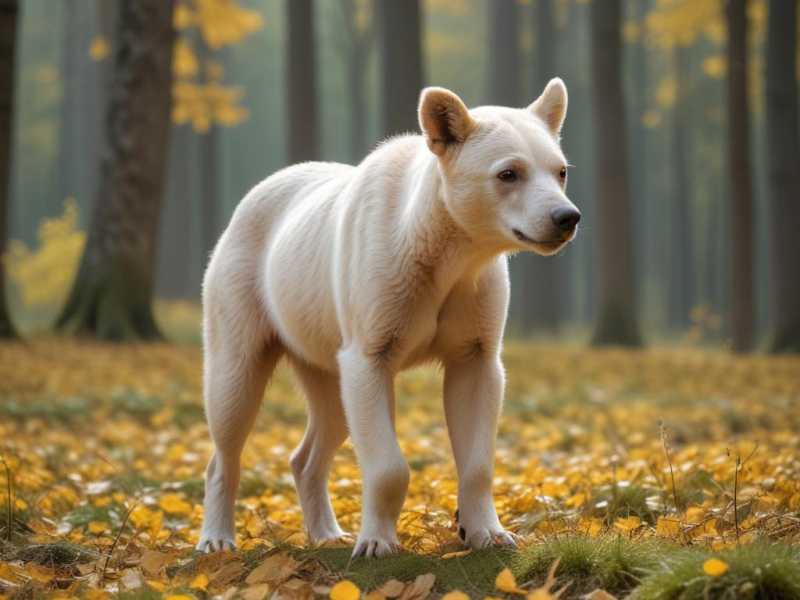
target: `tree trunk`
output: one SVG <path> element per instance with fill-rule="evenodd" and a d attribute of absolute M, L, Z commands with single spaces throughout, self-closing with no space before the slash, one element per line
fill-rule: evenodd
<path fill-rule="evenodd" d="M 166 188 L 166 197 L 159 237 L 160 258 L 158 262 L 157 287 L 157 296 L 173 299 L 180 299 L 198 297 L 198 283 L 194 277 L 195 270 L 193 266 L 198 260 L 199 250 L 193 243 L 193 226 L 196 221 L 197 212 L 195 199 L 200 195 L 197 189 L 197 137 L 189 124 L 172 127 L 168 174 Z"/>
<path fill-rule="evenodd" d="M 375 6 L 381 53 L 381 98 L 383 107 L 382 122 L 383 136 L 387 137 L 402 133 L 418 131 L 417 106 L 419 95 L 423 86 L 424 77 L 422 53 L 420 0 L 376 0 Z"/>
<path fill-rule="evenodd" d="M 488 4 L 489 38 L 486 99 L 488 103 L 514 107 L 521 106 L 520 82 L 521 78 L 520 65 L 519 12 L 516 0 L 494 0 Z"/>
<path fill-rule="evenodd" d="M 18 0 L 0 0 L 0 258 L 5 255 L 8 232 L 8 215 L 9 211 L 13 111 L 13 103 L 15 87 L 15 53 L 18 17 Z M 16 333 L 10 318 L 5 292 L 5 262 L 0 260 L 0 338 L 16 338 Z"/>
<path fill-rule="evenodd" d="M 625 112 L 621 75 L 621 0 L 605 0 L 591 4 L 592 70 L 597 188 L 597 260 L 599 309 L 593 337 L 594 345 L 612 344 L 633 346 L 642 344 L 638 327 L 634 275 L 631 206 Z"/>
<path fill-rule="evenodd" d="M 198 136 L 199 152 L 201 210 L 200 211 L 200 224 L 202 259 L 204 269 L 220 234 L 220 215 L 219 155 L 220 127 L 212 119 L 208 131 Z M 213 78 L 209 72 L 209 64 L 212 59 L 212 52 L 201 35 L 199 38 L 201 65 L 205 76 L 204 84 L 209 85 L 213 82 Z M 296 160 L 310 160 L 310 155 L 304 159 L 299 158 Z"/>
<path fill-rule="evenodd" d="M 118 20 L 114 64 L 107 119 L 109 152 L 102 162 L 100 187 L 96 197 L 87 243 L 70 297 L 57 323 L 59 329 L 110 340 L 155 339 L 160 338 L 151 307 L 154 279 L 157 236 L 168 150 L 172 96 L 172 51 L 175 34 L 173 27 L 174 0 L 128 0 L 121 4 Z"/>
<path fill-rule="evenodd" d="M 770 0 L 768 17 L 766 93 L 767 148 L 771 205 L 771 266 L 773 317 L 773 328 L 769 348 L 774 352 L 800 352 L 800 234 L 800 141 L 798 137 L 798 104 L 796 75 L 797 37 L 797 2 L 793 0 Z"/>
<path fill-rule="evenodd" d="M 648 171 L 648 131 L 643 122 L 643 117 L 648 105 L 649 82 L 648 63 L 648 46 L 645 33 L 648 14 L 652 7 L 651 0 L 639 0 L 634 3 L 635 11 L 632 17 L 640 32 L 637 40 L 629 46 L 631 54 L 631 84 L 628 88 L 632 95 L 632 110 L 628 114 L 631 145 L 631 167 L 632 171 L 631 186 L 632 191 L 635 255 L 639 258 L 636 262 L 636 273 L 637 293 L 640 298 L 644 295 L 647 275 L 651 270 L 649 240 L 647 233 L 647 225 L 651 215 L 650 203 L 652 195 L 649 190 Z"/>
<path fill-rule="evenodd" d="M 348 86 L 350 93 L 350 148 L 351 160 L 357 164 L 364 156 L 367 149 L 367 106 L 365 80 L 371 40 L 371 34 L 367 31 L 360 31 L 357 22 L 357 9 L 355 0 L 341 0 L 341 4 L 345 26 L 348 36 L 347 57 L 347 67 Z"/>
<path fill-rule="evenodd" d="M 288 92 L 287 102 L 289 123 L 288 139 L 289 149 L 288 156 L 290 163 L 319 159 L 318 119 L 316 81 L 316 43 L 312 0 L 286 0 L 287 12 L 287 39 L 288 43 L 287 52 L 286 88 Z"/>
<path fill-rule="evenodd" d="M 753 272 L 754 249 L 753 244 L 754 216 L 749 151 L 749 121 L 747 75 L 747 0 L 727 0 L 728 54 L 728 159 L 729 177 L 731 184 L 731 219 L 730 280 L 731 290 L 730 327 L 733 351 L 744 352 L 751 350 L 753 343 L 755 310 L 754 305 Z"/>
<path fill-rule="evenodd" d="M 69 197 L 77 198 L 81 207 L 88 206 L 87 176 L 91 161 L 86 157 L 87 132 L 93 114 L 87 104 L 92 102 L 94 88 L 91 75 L 94 67 L 87 55 L 93 29 L 89 3 L 84 1 L 65 0 L 62 54 L 61 79 L 63 83 L 60 116 L 58 166 L 58 196 L 50 199 L 46 206 L 47 213 L 52 216 L 61 213 L 64 200 Z"/>
<path fill-rule="evenodd" d="M 694 261 L 693 226 L 691 213 L 693 189 L 690 178 L 691 150 L 692 146 L 689 138 L 692 128 L 690 118 L 692 109 L 688 78 L 690 71 L 688 48 L 676 45 L 674 52 L 676 87 L 676 96 L 672 134 L 672 160 L 673 178 L 672 201 L 669 208 L 670 220 L 670 263 L 668 297 L 669 326 L 680 330 L 687 328 L 690 322 L 690 313 L 694 303 Z"/>
<path fill-rule="evenodd" d="M 517 270 L 522 276 L 521 320 L 523 331 L 536 333 L 543 332 L 554 334 L 559 330 L 562 304 L 566 301 L 565 287 L 569 270 L 564 268 L 566 257 L 543 257 L 530 253 L 525 253 L 515 259 Z M 533 91 L 532 101 L 544 88 L 549 79 L 556 75 L 555 57 L 557 53 L 557 33 L 552 0 L 536 0 L 534 7 L 534 67 L 532 75 Z M 495 63 L 495 69 L 503 70 L 503 63 Z M 518 80 L 518 71 L 508 73 Z M 514 43 L 516 50 L 515 56 L 519 56 L 518 43 Z M 518 69 L 518 57 L 511 64 Z M 512 17 L 513 23 L 517 22 L 516 15 L 506 15 Z M 517 28 L 514 24 L 513 33 L 517 38 Z"/>

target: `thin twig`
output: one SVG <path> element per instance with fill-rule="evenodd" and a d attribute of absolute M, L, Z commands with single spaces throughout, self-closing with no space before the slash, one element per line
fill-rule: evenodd
<path fill-rule="evenodd" d="M 3 464 L 6 470 L 7 486 L 7 524 L 6 539 L 10 542 L 12 536 L 13 514 L 12 486 L 11 471 L 6 461 L 4 456 L 0 456 L 0 460 Z"/>
<path fill-rule="evenodd" d="M 758 442 L 756 443 L 753 449 L 747 457 L 743 461 L 740 454 L 737 453 L 736 458 L 734 482 L 734 495 L 733 499 L 734 519 L 736 539 L 737 546 L 739 545 L 741 532 L 740 531 L 738 503 L 739 474 L 744 465 L 755 455 L 759 448 Z"/>
<path fill-rule="evenodd" d="M 135 507 L 138 505 L 138 501 L 133 503 L 126 513 L 120 528 L 106 557 L 100 577 L 100 585 L 103 584 L 105 575 L 109 561 L 113 553 L 126 526 L 130 516 Z"/>
<path fill-rule="evenodd" d="M 667 436 L 666 428 L 662 421 L 659 425 L 660 431 L 660 435 L 662 443 L 662 447 L 669 467 L 671 482 L 673 498 L 676 510 L 679 513 L 683 513 L 679 502 L 673 467 L 671 459 Z"/>
<path fill-rule="evenodd" d="M 734 482 L 734 496 L 733 501 L 736 542 L 738 547 L 740 540 L 740 532 L 738 508 L 738 478 L 740 467 L 742 463 L 740 455 L 737 453 L 736 460 L 736 464 Z"/>

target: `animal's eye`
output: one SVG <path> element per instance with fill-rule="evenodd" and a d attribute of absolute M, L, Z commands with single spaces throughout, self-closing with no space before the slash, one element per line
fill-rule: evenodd
<path fill-rule="evenodd" d="M 567 177 L 567 169 L 566 167 L 562 167 L 559 173 L 559 176 L 562 181 L 565 181 Z"/>
<path fill-rule="evenodd" d="M 500 172 L 497 176 L 499 180 L 505 183 L 512 183 L 518 180 L 518 176 L 517 172 L 511 169 L 507 169 Z"/>

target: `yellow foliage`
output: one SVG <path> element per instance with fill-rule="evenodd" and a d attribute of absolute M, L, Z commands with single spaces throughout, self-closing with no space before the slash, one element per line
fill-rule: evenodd
<path fill-rule="evenodd" d="M 13 475 L 14 509 L 29 529 L 32 544 L 63 540 L 108 557 L 115 535 L 120 535 L 102 584 L 94 573 L 83 573 L 81 597 L 127 582 L 169 592 L 194 590 L 220 597 L 233 585 L 243 597 L 328 595 L 329 589 L 304 587 L 328 581 L 312 561 L 295 561 L 287 552 L 271 550 L 278 544 L 307 544 L 300 506 L 291 485 L 290 453 L 303 437 L 304 407 L 287 368 L 278 368 L 242 457 L 243 477 L 235 516 L 240 549 L 266 548 L 260 566 L 242 562 L 240 553 L 191 559 L 203 514 L 201 480 L 213 448 L 203 416 L 200 347 L 157 344 L 117 346 L 62 339 L 37 339 L 25 344 L 0 343 L 0 410 L 0 451 Z M 747 459 L 738 474 L 740 545 L 757 538 L 791 540 L 795 532 L 785 524 L 800 507 L 800 469 L 797 446 L 800 357 L 735 356 L 706 350 L 653 348 L 645 351 L 509 344 L 504 351 L 508 385 L 496 460 L 494 495 L 500 520 L 530 545 L 568 535 L 662 537 L 676 544 L 722 549 L 738 542 L 731 506 L 736 455 Z M 402 375 L 397 382 L 399 445 L 413 468 L 407 497 L 398 525 L 398 538 L 408 551 L 446 557 L 452 569 L 465 562 L 452 523 L 459 493 L 441 405 L 441 372 L 429 366 Z M 341 526 L 356 532 L 361 520 L 361 478 L 351 444 L 347 442 L 331 463 L 330 495 Z M 647 492 L 651 520 L 610 513 L 596 501 L 610 485 L 624 481 Z M 678 515 L 673 507 L 670 473 L 657 430 L 659 421 L 681 428 L 669 452 L 679 494 L 691 487 L 693 503 Z M 500 573 L 497 591 L 542 598 L 558 596 L 552 587 L 520 588 L 510 572 Z M 38 571 L 33 592 L 44 595 L 77 579 L 73 572 L 48 581 L 48 572 Z M 19 566 L 0 563 L 0 579 L 29 581 Z M 390 597 L 396 598 L 414 583 L 395 582 Z M 191 570 L 162 568 L 165 561 L 191 566 Z M 6 486 L 0 486 L 0 506 L 7 507 Z M 22 408 L 33 411 L 23 417 L 11 415 Z M 413 589 L 429 589 L 429 578 Z"/>
<path fill-rule="evenodd" d="M 700 34 L 706 34 L 714 40 L 722 32 L 724 36 L 723 9 L 722 0 L 658 0 L 656 7 L 646 16 L 647 39 L 652 43 L 667 49 L 677 45 L 686 46 L 692 44 Z"/>
<path fill-rule="evenodd" d="M 722 55 L 719 54 L 711 56 L 704 59 L 703 64 L 703 71 L 710 77 L 717 79 L 722 79 L 725 75 L 727 71 L 727 59 Z"/>
<path fill-rule="evenodd" d="M 646 127 L 650 129 L 656 128 L 661 124 L 662 120 L 662 116 L 660 112 L 656 110 L 651 109 L 644 112 L 641 118 L 642 124 Z"/>
<path fill-rule="evenodd" d="M 39 246 L 36 250 L 27 247 L 22 241 L 11 240 L 5 261 L 11 281 L 16 284 L 23 304 L 29 307 L 57 304 L 64 300 L 74 277 L 85 243 L 85 233 L 78 228 L 78 208 L 73 198 L 65 200 L 64 211 L 61 216 L 43 220 L 39 227 L 37 235 Z"/>
<path fill-rule="evenodd" d="M 99 62 L 104 60 L 110 54 L 111 48 L 107 39 L 102 36 L 96 36 L 92 41 L 89 50 L 89 55 L 92 60 Z"/>
<path fill-rule="evenodd" d="M 179 81 L 175 85 L 173 91 L 174 102 L 172 119 L 177 124 L 190 123 L 195 131 L 199 133 L 204 133 L 208 131 L 212 123 L 218 123 L 225 126 L 234 126 L 245 120 L 249 114 L 248 110 L 238 104 L 243 94 L 241 88 L 223 86 L 217 83 L 212 83 L 205 85 Z"/>
<path fill-rule="evenodd" d="M 656 101 L 661 108 L 670 108 L 675 104 L 677 97 L 677 85 L 676 80 L 672 77 L 668 77 L 663 79 L 659 82 L 655 93 Z"/>
<path fill-rule="evenodd" d="M 190 78 L 195 76 L 198 72 L 198 61 L 194 51 L 190 44 L 183 38 L 179 38 L 176 42 L 173 57 L 173 71 L 178 78 Z"/>
<path fill-rule="evenodd" d="M 193 11 L 187 8 L 192 16 L 187 22 L 198 27 L 206 43 L 213 49 L 218 49 L 224 46 L 238 43 L 248 35 L 263 28 L 263 20 L 260 14 L 256 11 L 241 7 L 235 0 L 192 0 Z"/>
<path fill-rule="evenodd" d="M 189 123 L 197 133 L 206 133 L 212 125 L 235 126 L 248 118 L 249 112 L 239 104 L 243 94 L 239 88 L 223 86 L 224 69 L 220 62 L 212 59 L 206 60 L 204 66 L 207 81 L 203 83 L 196 81 L 200 71 L 199 59 L 185 35 L 176 42 L 173 60 L 173 69 L 176 79 L 173 89 L 173 122 L 179 125 Z M 184 31 L 194 28 L 198 29 L 205 45 L 214 50 L 240 42 L 248 35 L 263 28 L 263 20 L 259 12 L 239 6 L 236 0 L 185 0 L 177 6 L 175 14 L 175 25 L 178 30 Z"/>

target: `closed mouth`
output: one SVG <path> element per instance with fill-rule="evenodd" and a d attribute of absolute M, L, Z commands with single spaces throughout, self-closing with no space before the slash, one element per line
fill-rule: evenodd
<path fill-rule="evenodd" d="M 535 240 L 529 237 L 516 228 L 513 228 L 512 232 L 518 240 L 524 243 L 534 245 L 541 246 L 549 248 L 555 248 L 560 246 L 565 242 L 562 240 L 557 240 L 541 241 Z"/>

